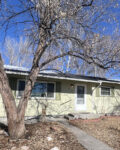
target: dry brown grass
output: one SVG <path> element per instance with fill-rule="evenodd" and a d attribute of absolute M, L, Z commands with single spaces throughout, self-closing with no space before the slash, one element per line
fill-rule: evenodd
<path fill-rule="evenodd" d="M 60 150 L 85 150 L 78 142 L 76 138 L 70 133 L 60 125 L 52 122 L 53 123 L 39 123 L 28 125 L 26 126 L 27 130 L 26 138 L 24 139 L 19 140 L 15 141 L 16 140 L 11 140 L 8 136 L 2 135 L 0 135 L 0 150 L 10 150 L 14 147 L 16 147 L 15 150 L 21 149 L 19 148 L 23 146 L 28 146 L 29 148 L 29 150 L 49 150 L 54 147 L 58 147 L 59 149 Z M 51 137 L 52 139 L 50 142 L 49 140 L 48 142 L 47 137 Z"/>
<path fill-rule="evenodd" d="M 116 150 L 120 150 L 120 116 L 116 116 L 114 117 L 101 117 L 98 119 L 91 119 L 85 120 L 79 119 L 70 121 L 70 123 L 76 126 L 85 131 L 89 134 L 106 143 L 110 146 L 114 148 Z"/>

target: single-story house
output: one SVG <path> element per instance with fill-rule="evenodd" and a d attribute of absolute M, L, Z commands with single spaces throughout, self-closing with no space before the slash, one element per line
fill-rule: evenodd
<path fill-rule="evenodd" d="M 71 113 L 119 113 L 120 111 L 120 81 L 112 80 L 111 80 L 104 78 L 85 76 L 70 74 L 65 74 L 58 72 L 54 72 L 46 71 L 48 72 L 43 72 L 39 73 L 37 80 L 31 94 L 30 100 L 29 100 L 26 112 L 26 117 L 36 116 L 40 115 L 42 111 L 42 108 L 46 108 L 47 115 L 61 115 Z M 19 67 L 9 66 L 6 65 L 5 68 L 7 75 L 9 79 L 10 86 L 16 99 L 16 101 L 17 105 L 19 101 L 25 87 L 25 83 L 26 81 L 28 76 L 29 70 L 24 68 Z M 3 103 L 1 97 L 0 102 L 0 117 L 5 117 L 6 113 L 5 112 Z"/>

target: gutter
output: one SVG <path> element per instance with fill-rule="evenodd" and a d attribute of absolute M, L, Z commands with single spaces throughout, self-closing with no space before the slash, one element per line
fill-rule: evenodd
<path fill-rule="evenodd" d="M 102 84 L 104 82 L 100 81 L 99 80 L 99 85 L 92 90 L 92 96 L 94 91 L 94 90 L 98 89 Z"/>
<path fill-rule="evenodd" d="M 66 77 L 54 76 L 47 75 L 41 74 L 39 74 L 38 77 L 43 77 L 53 79 L 58 79 L 65 80 L 78 81 L 84 82 L 97 83 L 101 83 L 101 82 L 103 83 L 107 83 L 120 84 L 120 82 L 108 81 L 102 81 L 100 80 L 96 81 L 84 79 L 79 79 Z M 8 74 L 19 75 L 23 75 L 27 76 L 28 74 L 27 70 L 26 72 L 15 72 L 8 70 L 6 70 L 7 75 Z"/>

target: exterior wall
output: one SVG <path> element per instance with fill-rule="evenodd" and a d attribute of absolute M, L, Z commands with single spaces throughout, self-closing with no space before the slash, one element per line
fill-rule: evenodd
<path fill-rule="evenodd" d="M 55 82 L 56 88 L 58 88 L 58 82 L 60 85 L 60 89 L 56 90 L 55 91 L 55 99 L 49 99 L 33 98 L 29 99 L 27 107 L 26 113 L 25 115 L 29 117 L 30 116 L 36 116 L 41 115 L 42 111 L 42 106 L 44 106 L 44 103 L 47 107 L 47 115 L 60 115 L 65 114 L 72 113 L 74 112 L 74 108 L 75 102 L 74 104 L 75 96 L 75 91 L 74 87 L 71 87 L 71 83 L 74 83 L 69 81 L 52 80 L 54 79 L 48 80 L 50 79 L 45 79 L 41 78 L 43 79 L 38 79 L 38 81 L 44 81 L 51 82 Z M 10 77 L 10 85 L 12 85 L 12 91 L 14 95 L 16 98 L 16 104 L 18 105 L 20 98 L 18 98 L 16 97 L 17 93 L 17 80 L 19 79 L 23 79 L 23 77 L 19 77 L 18 79 L 15 77 Z M 2 99 L 0 96 L 0 108 L 1 112 L 0 113 L 0 117 L 5 117 L 6 115 L 4 108 L 3 101 L 2 103 Z M 15 82 L 12 82 L 13 81 Z"/>
<path fill-rule="evenodd" d="M 95 104 L 94 102 L 94 104 L 93 109 L 95 113 L 120 113 L 120 85 L 110 84 L 112 85 L 108 84 L 103 84 L 103 86 L 105 86 L 113 88 L 113 92 L 111 96 L 100 96 L 100 94 L 98 96 L 97 92 L 99 91 L 99 94 L 100 92 L 100 88 L 96 89 L 93 94 Z"/>
<path fill-rule="evenodd" d="M 31 116 L 31 115 L 33 116 L 40 115 L 42 111 L 42 103 L 47 105 L 47 115 L 58 115 L 67 114 L 71 112 L 73 112 L 74 108 L 74 100 L 73 102 L 74 96 L 74 89 L 71 89 L 70 86 L 70 82 L 66 82 L 65 81 L 61 82 L 61 92 L 60 99 L 56 99 L 58 93 L 55 93 L 55 99 L 35 99 L 29 100 L 28 107 L 27 106 L 26 116 Z"/>
<path fill-rule="evenodd" d="M 61 80 L 45 79 L 41 78 L 43 79 L 37 79 L 40 81 L 44 81 L 53 82 L 53 81 L 56 83 L 58 90 L 55 91 L 55 99 L 38 99 L 32 98 L 29 100 L 26 112 L 26 116 L 36 116 L 41 115 L 42 111 L 42 107 L 44 103 L 47 107 L 47 115 L 59 115 L 71 113 L 76 113 L 80 112 L 85 113 L 83 112 L 94 113 L 111 113 L 115 112 L 119 110 L 120 112 L 120 85 L 112 85 L 108 84 L 107 86 L 114 86 L 114 95 L 112 96 L 104 97 L 99 95 L 98 97 L 97 92 L 97 90 L 100 88 L 97 88 L 99 84 L 91 83 L 80 82 L 76 82 L 65 80 Z M 75 106 L 75 90 L 76 84 L 85 84 L 87 89 L 86 96 L 86 110 L 84 111 L 78 110 L 80 111 L 76 111 Z M 12 90 L 14 95 L 16 95 L 17 91 L 17 78 L 14 77 L 14 80 L 10 77 L 11 78 L 10 82 L 14 81 L 14 83 L 12 83 Z M 3 103 L 1 97 L 0 98 L 0 117 L 4 117 L 6 113 L 5 112 Z M 16 98 L 17 105 L 20 99 Z M 26 77 L 19 77 L 19 79 L 24 78 Z M 70 85 L 72 84 L 73 86 Z M 59 84 L 59 89 L 58 87 Z"/>

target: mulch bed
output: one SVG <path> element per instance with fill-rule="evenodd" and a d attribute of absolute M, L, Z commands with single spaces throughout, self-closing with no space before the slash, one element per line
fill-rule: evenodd
<path fill-rule="evenodd" d="M 59 150 L 85 150 L 78 142 L 76 138 L 63 127 L 62 126 L 58 124 L 53 122 L 48 122 L 50 123 L 38 123 L 34 124 L 26 125 L 27 133 L 25 139 L 16 140 L 12 140 L 7 136 L 3 134 L 0 135 L 0 150 L 21 150 L 22 145 L 23 146 L 27 146 L 27 149 L 29 146 L 29 150 L 49 150 L 55 147 L 59 148 Z M 2 130 L 1 128 L 0 130 Z"/>
<path fill-rule="evenodd" d="M 89 134 L 104 142 L 115 149 L 116 150 L 120 150 L 120 116 L 103 116 L 105 117 L 101 117 L 97 119 L 85 119 L 87 120 L 79 119 L 69 121 L 70 123 L 71 124 L 76 126 L 85 131 Z"/>

